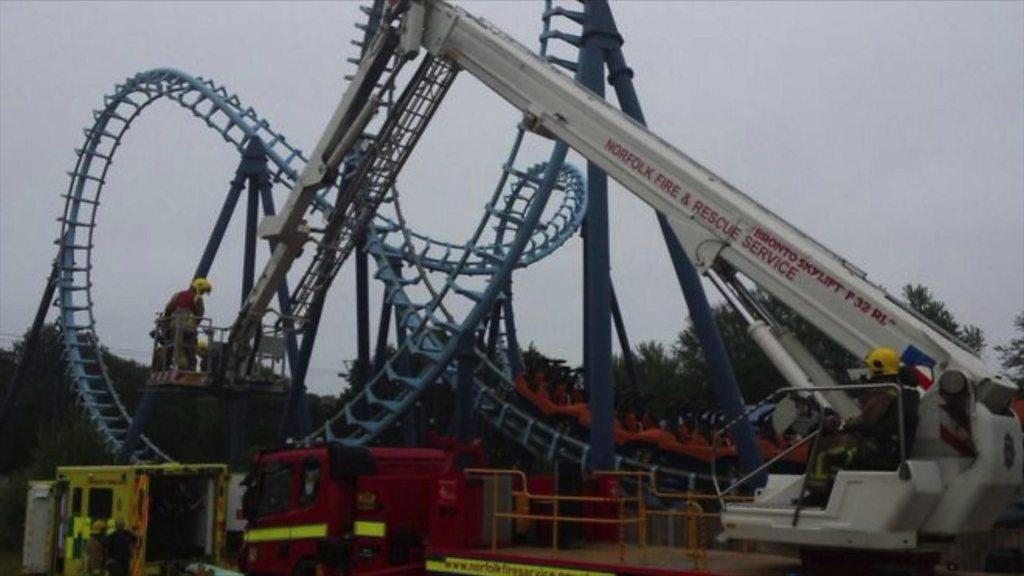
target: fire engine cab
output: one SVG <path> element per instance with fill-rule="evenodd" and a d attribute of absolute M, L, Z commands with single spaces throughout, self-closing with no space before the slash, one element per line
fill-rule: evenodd
<path fill-rule="evenodd" d="M 427 448 L 349 448 L 337 443 L 323 443 L 264 452 L 256 456 L 242 508 L 248 522 L 238 567 L 247 573 L 271 576 L 312 575 L 316 572 L 317 555 L 339 573 L 366 573 L 384 570 L 390 574 L 423 571 L 425 539 L 431 524 L 441 528 L 437 537 L 452 544 L 477 545 L 463 540 L 480 531 L 466 529 L 481 522 L 479 506 L 470 510 L 449 505 L 467 498 L 467 492 L 479 498 L 480 486 L 466 482 L 457 465 L 461 457 L 479 463 L 481 453 L 478 445 L 446 450 Z"/>

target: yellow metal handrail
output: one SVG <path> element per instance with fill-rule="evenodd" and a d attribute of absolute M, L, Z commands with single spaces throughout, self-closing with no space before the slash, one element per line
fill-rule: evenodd
<path fill-rule="evenodd" d="M 620 560 L 624 558 L 624 534 L 622 528 L 626 524 L 637 524 L 641 525 L 640 532 L 644 531 L 643 499 L 639 496 L 631 497 L 618 496 L 614 497 L 602 496 L 573 496 L 553 494 L 534 494 L 529 491 L 526 475 L 521 470 L 486 468 L 468 468 L 464 470 L 465 475 L 486 476 L 492 477 L 492 506 L 491 547 L 492 552 L 497 551 L 498 519 L 514 520 L 519 519 L 546 521 L 552 522 L 552 554 L 558 554 L 558 527 L 560 522 L 603 525 L 619 525 Z M 539 502 L 550 503 L 552 507 L 552 515 L 511 512 L 498 512 L 499 491 L 497 479 L 501 476 L 509 476 L 520 479 L 522 489 L 510 492 L 514 496 L 523 496 L 530 502 Z M 592 518 L 576 516 L 561 516 L 558 504 L 562 502 L 587 502 L 619 505 L 619 518 Z M 623 504 L 638 502 L 638 512 L 636 516 L 625 517 Z M 639 477 L 640 473 L 626 472 L 602 472 L 598 475 L 619 477 L 626 476 Z"/>
<path fill-rule="evenodd" d="M 553 555 L 558 553 L 558 528 L 560 522 L 565 522 L 600 525 L 617 525 L 619 529 L 618 539 L 620 561 L 625 557 L 625 527 L 633 524 L 637 525 L 638 546 L 646 553 L 647 545 L 647 521 L 650 516 L 671 517 L 683 517 L 687 519 L 688 535 L 686 554 L 694 560 L 697 569 L 706 569 L 707 527 L 707 518 L 720 516 L 717 512 L 707 512 L 699 502 L 719 499 L 716 495 L 693 492 L 670 492 L 659 489 L 655 473 L 648 471 L 597 471 L 594 476 L 633 480 L 637 488 L 635 496 L 626 496 L 621 493 L 617 496 L 588 496 L 530 493 L 528 485 L 528 477 L 521 470 L 490 468 L 468 468 L 463 472 L 468 476 L 488 476 L 492 478 L 491 495 L 491 551 L 497 551 L 498 523 L 500 519 L 545 521 L 552 523 L 551 547 Z M 559 505 L 563 502 L 586 502 L 617 505 L 618 518 L 593 518 L 561 515 Z M 498 510 L 499 488 L 498 478 L 504 476 L 513 478 L 513 487 L 510 493 L 513 498 L 526 498 L 527 512 L 504 512 Z M 651 510 L 646 507 L 646 493 L 664 500 L 677 500 L 684 503 L 685 509 Z M 535 502 L 549 504 L 552 508 L 551 514 L 541 514 L 531 513 L 529 504 Z M 751 497 L 739 496 L 728 496 L 730 501 L 750 501 Z M 636 504 L 635 514 L 627 516 L 626 509 L 627 504 Z M 515 480 L 519 481 L 520 489 L 515 488 Z"/>

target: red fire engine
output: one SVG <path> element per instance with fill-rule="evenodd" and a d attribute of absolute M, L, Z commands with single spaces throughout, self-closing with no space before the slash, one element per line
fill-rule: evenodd
<path fill-rule="evenodd" d="M 528 476 L 519 471 L 484 468 L 480 446 L 441 442 L 441 448 L 347 448 L 337 444 L 317 444 L 263 452 L 256 457 L 243 507 L 248 520 L 239 566 L 246 574 L 264 576 L 419 575 L 456 576 L 679 576 L 685 568 L 704 567 L 704 553 L 697 550 L 699 535 L 693 529 L 686 547 L 647 546 L 643 527 L 654 514 L 688 515 L 690 520 L 703 520 L 703 510 L 693 508 L 692 494 L 676 512 L 645 510 L 645 499 L 620 488 L 624 476 L 631 476 L 631 486 L 644 485 L 648 480 L 639 473 L 600 473 L 576 480 L 576 495 L 556 495 L 556 479 L 547 475 Z M 679 495 L 650 493 L 667 500 Z"/>
<path fill-rule="evenodd" d="M 423 571 L 425 542 L 431 525 L 444 526 L 449 537 L 473 532 L 461 529 L 464 522 L 479 522 L 480 508 L 436 509 L 431 505 L 446 497 L 462 499 L 468 486 L 456 466 L 458 457 L 479 457 L 479 447 L 452 450 L 387 448 L 347 448 L 339 444 L 319 444 L 262 452 L 256 457 L 243 504 L 247 527 L 239 562 L 243 572 L 268 576 L 314 575 L 318 554 L 332 565 L 325 573 L 366 573 L 382 571 L 392 574 Z"/>

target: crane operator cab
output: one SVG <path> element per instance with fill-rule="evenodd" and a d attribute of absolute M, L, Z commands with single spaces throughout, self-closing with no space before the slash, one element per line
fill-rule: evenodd
<path fill-rule="evenodd" d="M 917 391 L 916 368 L 901 365 L 900 358 L 892 348 L 875 348 L 865 358 L 868 378 L 861 380 L 864 384 L 880 386 L 865 388 L 859 399 L 861 413 L 843 423 L 837 414 L 824 415 L 820 436 L 810 458 L 805 492 L 793 502 L 800 505 L 824 508 L 830 497 L 837 473 L 841 470 L 897 470 L 901 463 L 901 450 L 908 454 L 912 449 L 918 422 L 917 412 L 920 396 Z"/>
<path fill-rule="evenodd" d="M 150 333 L 153 343 L 150 385 L 171 391 L 248 392 L 271 394 L 281 394 L 287 389 L 288 381 L 284 375 L 285 365 L 285 338 L 280 328 L 266 327 L 258 338 L 258 344 L 248 364 L 245 378 L 240 382 L 225 383 L 222 377 L 228 328 L 214 326 L 210 318 L 205 315 L 204 296 L 212 292 L 212 284 L 205 278 L 199 277 L 192 280 L 188 288 L 174 294 L 157 315 L 154 330 Z"/>
<path fill-rule="evenodd" d="M 751 540 L 800 545 L 802 554 L 843 548 L 880 551 L 917 550 L 923 540 L 946 538 L 962 532 L 986 530 L 1019 486 L 1021 470 L 1019 453 L 1020 423 L 990 409 L 994 394 L 984 382 L 972 384 L 962 372 L 947 368 L 934 383 L 924 365 L 914 361 L 911 346 L 900 356 L 891 348 L 876 348 L 867 354 L 865 376 L 847 385 L 781 389 L 769 398 L 787 397 L 775 407 L 777 411 L 793 395 L 814 406 L 808 410 L 792 410 L 788 417 L 772 417 L 775 427 L 786 426 L 787 433 L 798 429 L 799 443 L 812 447 L 804 474 L 768 474 L 766 486 L 754 489 L 754 501 L 723 505 L 724 539 Z M 841 392 L 857 402 L 858 413 L 841 418 L 822 399 L 822 392 Z M 753 474 L 718 492 L 724 497 L 752 478 Z M 956 483 L 957 490 L 946 490 L 944 482 Z"/>

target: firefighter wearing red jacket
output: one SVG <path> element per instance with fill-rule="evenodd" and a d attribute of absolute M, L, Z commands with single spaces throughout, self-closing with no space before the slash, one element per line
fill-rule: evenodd
<path fill-rule="evenodd" d="M 173 331 L 174 367 L 183 370 L 194 370 L 196 366 L 197 340 L 198 323 L 204 315 L 203 295 L 210 293 L 212 289 L 211 283 L 205 278 L 200 277 L 194 279 L 188 289 L 178 292 L 172 296 L 164 309 L 164 318 L 169 322 L 169 328 Z"/>

